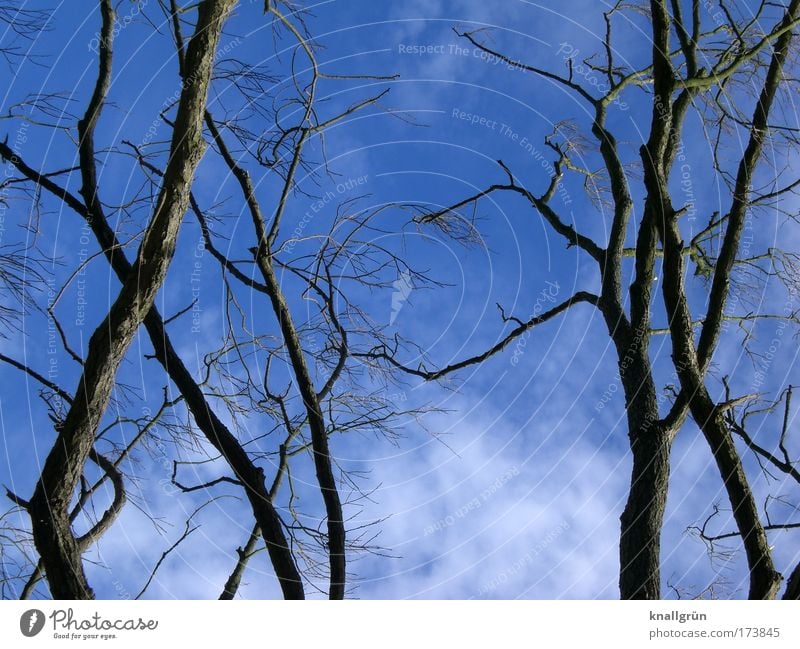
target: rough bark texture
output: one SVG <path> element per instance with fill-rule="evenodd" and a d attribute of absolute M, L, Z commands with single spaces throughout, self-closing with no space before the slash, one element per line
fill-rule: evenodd
<path fill-rule="evenodd" d="M 787 581 L 787 587 L 783 597 L 784 600 L 800 600 L 800 563 L 798 563 Z"/>
<path fill-rule="evenodd" d="M 205 147 L 202 131 L 202 122 L 214 55 L 225 16 L 234 4 L 235 0 L 208 0 L 199 5 L 196 31 L 189 45 L 187 58 L 194 73 L 191 83 L 186 83 L 182 90 L 168 163 L 154 215 L 146 231 L 135 263 L 110 311 L 90 339 L 83 372 L 73 402 L 60 428 L 56 442 L 46 460 L 29 507 L 34 541 L 42 559 L 52 596 L 57 599 L 87 599 L 94 595 L 83 570 L 80 549 L 70 527 L 68 506 L 86 459 L 92 448 L 95 433 L 113 388 L 117 369 L 139 326 L 147 314 L 162 283 L 173 254 L 180 223 L 187 208 L 190 184 Z"/>
<path fill-rule="evenodd" d="M 624 599 L 659 599 L 661 594 L 660 571 L 660 538 L 666 505 L 670 468 L 670 453 L 673 435 L 659 420 L 658 403 L 646 344 L 629 338 L 628 347 L 618 350 L 619 357 L 632 359 L 629 366 L 620 370 L 626 402 L 626 412 L 633 463 L 629 494 L 621 518 L 619 595 Z"/>
<path fill-rule="evenodd" d="M 302 583 L 280 522 L 262 475 L 243 449 L 234 435 L 218 417 L 175 349 L 167 331 L 162 316 L 153 305 L 144 320 L 144 325 L 154 349 L 154 354 L 184 398 L 197 426 L 207 439 L 226 459 L 238 480 L 245 486 L 255 519 L 269 524 L 260 529 L 270 555 L 270 559 L 286 599 L 302 599 L 304 595 Z M 18 171 L 61 199 L 86 220 L 116 275 L 122 283 L 130 276 L 132 268 L 110 226 L 101 207 L 97 204 L 93 212 L 77 199 L 31 168 L 18 158 L 12 158 L 13 153 L 7 145 L 0 143 L 0 155 L 6 160 L 13 160 Z M 260 476 L 259 481 L 252 483 L 252 476 Z"/>
<path fill-rule="evenodd" d="M 692 416 L 704 434 L 720 471 L 746 551 L 750 573 L 750 585 L 749 598 L 754 599 L 773 599 L 777 593 L 781 579 L 773 564 L 767 536 L 759 517 L 758 509 L 730 431 L 724 418 L 724 414 L 713 402 L 704 384 L 693 341 L 691 322 L 687 304 L 681 289 L 683 279 L 682 256 L 675 257 L 675 249 L 680 243 L 677 223 L 674 218 L 668 221 L 665 230 L 665 263 L 664 294 L 670 317 L 674 359 L 682 387 L 689 395 L 689 405 Z"/>
<path fill-rule="evenodd" d="M 713 454 L 726 489 L 745 549 L 750 573 L 749 598 L 754 599 L 773 599 L 777 594 L 782 579 L 773 564 L 768 538 L 761 522 L 756 502 L 723 413 L 712 400 L 703 380 L 704 369 L 716 344 L 727 298 L 730 275 L 739 246 L 753 170 L 761 154 L 771 106 L 781 81 L 783 66 L 791 39 L 791 32 L 786 32 L 777 41 L 753 120 L 748 146 L 740 164 L 735 194 L 721 253 L 716 266 L 709 309 L 700 343 L 706 357 L 701 359 L 695 346 L 691 313 L 684 290 L 684 246 L 676 213 L 671 204 L 663 168 L 658 164 L 664 155 L 652 150 L 643 151 L 648 199 L 656 202 L 657 225 L 664 249 L 664 268 L 663 293 L 669 319 L 674 363 L 693 418 L 701 429 Z M 661 48 L 661 54 L 655 53 L 656 60 L 667 60 L 669 26 L 663 2 L 652 1 L 654 32 Z M 663 106 L 671 107 L 671 97 L 665 92 L 672 89 L 672 71 L 655 68 L 657 90 L 660 78 L 664 88 Z M 786 24 L 796 16 L 800 1 L 793 0 L 785 17 Z"/>

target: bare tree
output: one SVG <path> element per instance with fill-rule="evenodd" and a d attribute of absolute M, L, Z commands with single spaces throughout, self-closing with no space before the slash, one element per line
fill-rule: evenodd
<path fill-rule="evenodd" d="M 752 296 L 773 279 L 791 296 L 797 293 L 796 253 L 773 248 L 740 250 L 745 219 L 797 216 L 783 201 L 799 187 L 790 165 L 772 170 L 764 150 L 796 149 L 796 125 L 785 123 L 781 102 L 790 102 L 795 83 L 792 41 L 798 18 L 798 4 L 755 3 L 751 15 L 720 0 L 718 22 L 711 25 L 700 1 L 654 0 L 642 4 L 618 2 L 602 15 L 607 29 L 600 54 L 583 59 L 566 55 L 566 71 L 547 69 L 497 51 L 484 29 L 455 32 L 484 53 L 528 75 L 529 84 L 549 82 L 572 92 L 589 117 L 585 137 L 579 124 L 561 121 L 544 143 L 552 152 L 552 170 L 539 191 L 526 187 L 507 165 L 499 161 L 501 180 L 443 209 L 432 211 L 423 204 L 408 206 L 420 226 L 434 226 L 461 241 L 474 242 L 475 207 L 487 196 L 500 193 L 520 196 L 563 241 L 596 263 L 601 278 L 599 291 L 581 290 L 549 310 L 527 319 L 501 314 L 504 323 L 514 327 L 487 351 L 437 369 L 433 360 L 413 367 L 402 361 L 408 354 L 423 355 L 423 350 L 398 345 L 377 347 L 367 354 L 371 360 L 434 381 L 497 354 L 532 329 L 583 304 L 599 309 L 617 353 L 633 464 L 629 495 L 621 520 L 619 585 L 622 598 L 656 599 L 662 595 L 660 544 L 670 473 L 670 454 L 674 438 L 690 414 L 702 431 L 715 458 L 747 557 L 751 598 L 775 598 L 781 582 L 747 474 L 735 441 L 736 428 L 728 418 L 733 408 L 748 402 L 747 395 L 718 402 L 709 387 L 711 362 L 727 321 L 739 323 L 747 348 L 758 346 L 749 331 L 761 320 L 772 319 L 797 324 L 796 311 L 769 313 L 728 307 L 732 291 Z M 676 168 L 696 150 L 682 140 L 688 115 L 698 115 L 706 127 L 716 157 L 708 175 L 716 175 L 727 192 L 727 205 L 708 217 L 708 226 L 696 233 L 685 217 L 696 206 L 675 188 Z M 571 217 L 560 212 L 555 197 L 573 180 L 581 184 L 598 210 L 609 206 L 608 239 L 600 242 L 582 232 L 593 218 L 589 213 Z M 608 125 L 623 96 L 633 105 L 649 111 L 649 134 L 637 152 L 622 143 L 631 138 Z M 622 61 L 614 37 L 620 25 L 635 25 L 650 35 L 652 50 L 646 65 L 634 69 Z M 649 339 L 669 333 L 674 368 L 681 385 L 670 404 L 659 386 Z M 668 320 L 661 326 L 655 323 L 654 278 L 663 273 L 662 290 Z M 748 142 L 731 171 L 730 151 L 740 137 Z M 705 292 L 705 307 L 690 306 L 689 294 Z M 633 259 L 632 281 L 624 286 L 624 263 Z M 779 463 L 785 472 L 792 472 L 794 460 L 786 456 Z M 641 201 L 641 218 L 634 222 L 636 202 Z M 588 76 L 606 91 L 598 96 Z M 748 89 L 760 87 L 756 98 Z"/>
<path fill-rule="evenodd" d="M 341 600 L 357 581 L 350 559 L 355 552 L 381 552 L 374 521 L 359 517 L 371 491 L 361 475 L 337 460 L 336 446 L 344 435 L 370 435 L 396 442 L 402 420 L 420 425 L 431 407 L 404 399 L 407 376 L 438 382 L 501 353 L 532 330 L 578 308 L 592 307 L 601 317 L 616 351 L 633 463 L 628 499 L 621 517 L 619 585 L 622 598 L 661 598 L 661 544 L 673 441 L 691 416 L 706 439 L 728 497 L 735 529 L 718 529 L 724 507 L 710 502 L 707 519 L 691 529 L 714 557 L 743 546 L 752 598 L 776 598 L 781 586 L 769 535 L 797 530 L 796 503 L 781 490 L 799 478 L 790 443 L 792 386 L 767 394 L 744 391 L 713 363 L 722 343 L 736 338 L 754 360 L 766 351 L 756 332 L 763 323 L 797 326 L 797 309 L 763 310 L 759 295 L 778 287 L 791 303 L 798 290 L 798 253 L 744 238 L 754 219 L 797 218 L 788 200 L 800 186 L 789 160 L 797 145 L 797 127 L 787 116 L 795 81 L 798 3 L 757 2 L 748 13 L 721 0 L 712 18 L 699 0 L 618 2 L 601 14 L 606 30 L 599 55 L 580 60 L 569 54 L 555 71 L 502 53 L 482 30 L 455 32 L 477 50 L 522 72 L 530 84 L 551 83 L 573 94 L 586 113 L 558 123 L 545 141 L 552 165 L 538 188 L 527 186 L 514 166 L 498 160 L 497 181 L 443 209 L 366 201 L 359 178 L 342 182 L 328 155 L 328 139 L 358 117 L 380 115 L 392 76 L 347 73 L 314 42 L 304 13 L 285 1 L 237 7 L 269 25 L 269 56 L 255 64 L 234 51 L 241 39 L 226 27 L 235 0 L 205 0 L 182 8 L 176 0 L 154 2 L 140 20 L 170 44 L 179 90 L 157 108 L 148 136 L 109 136 L 97 125 L 110 115 L 116 71 L 114 45 L 121 32 L 111 0 L 98 0 L 97 73 L 91 93 L 78 115 L 68 92 L 49 87 L 10 106 L 3 120 L 31 131 L 0 143 L 0 156 L 10 170 L 0 182 L 0 208 L 12 209 L 23 239 L 0 249 L 0 322 L 6 335 L 29 335 L 18 324 L 27 318 L 47 327 L 48 342 L 70 365 L 57 377 L 26 356 L 3 352 L 0 362 L 39 391 L 38 421 L 51 422 L 56 436 L 30 498 L 7 487 L 10 510 L 0 517 L 0 583 L 3 597 L 40 597 L 93 598 L 86 562 L 104 563 L 102 540 L 133 506 L 149 516 L 160 543 L 147 576 L 129 590 L 136 599 L 150 592 L 166 564 L 197 537 L 209 510 L 245 517 L 241 545 L 230 550 L 230 572 L 219 586 L 220 600 L 238 596 L 254 557 L 264 554 L 284 598 L 302 599 L 310 592 Z M 412 223 L 471 245 L 477 240 L 475 215 L 487 197 L 503 194 L 532 209 L 559 238 L 594 264 L 599 280 L 527 318 L 499 310 L 503 330 L 495 345 L 444 366 L 407 361 L 425 351 L 374 320 L 362 295 L 442 285 L 412 264 L 404 250 L 380 243 L 382 234 L 398 231 L 396 215 L 411 209 Z M 196 340 L 193 369 L 176 328 L 200 321 L 201 297 L 172 299 L 169 277 L 181 272 L 193 251 L 178 235 L 190 228 L 199 234 L 198 250 L 211 257 L 219 328 Z M 697 204 L 676 188 L 681 163 L 699 149 L 684 140 L 689 117 L 696 116 L 708 135 L 713 159 L 703 173 L 724 188 L 725 200 L 698 231 L 688 219 Z M 88 269 L 107 263 L 116 293 L 109 308 L 86 318 L 97 325 L 85 349 L 79 334 L 62 318 L 62 301 Z M 16 45 L 46 27 L 49 16 L 0 2 L 0 20 L 13 26 L 0 47 L 8 66 L 33 60 Z M 151 512 L 144 483 L 157 480 L 128 469 L 137 463 L 167 471 L 160 485 L 186 504 L 184 516 L 167 522 Z M 44 253 L 40 241 L 58 231 L 53 215 L 64 210 L 91 242 L 80 255 Z M 649 123 L 647 137 L 635 148 L 612 119 L 623 96 Z M 629 65 L 616 46 L 619 27 L 648 34 L 648 60 Z M 41 162 L 17 143 L 54 140 L 72 163 Z M 556 198 L 575 185 L 587 193 L 587 207 L 575 220 L 560 210 Z M 657 369 L 656 335 L 670 342 L 672 376 Z M 760 509 L 753 464 L 773 489 Z M 123 191 L 104 172 L 123 166 L 132 180 Z M 798 598 L 799 566 L 788 575 L 784 598 Z M 606 241 L 590 234 L 595 210 L 606 220 Z M 212 189 L 194 177 L 205 165 L 213 171 Z M 139 363 L 141 385 L 132 384 L 126 363 Z M 701 590 L 717 597 L 727 586 L 718 580 Z M 593 75 L 604 79 L 602 93 L 588 79 Z M 684 584 L 667 584 L 683 597 Z"/>
<path fill-rule="evenodd" d="M 83 572 L 80 547 L 71 530 L 68 507 L 86 459 L 91 453 L 95 435 L 112 390 L 117 369 L 139 326 L 146 316 L 163 281 L 174 250 L 180 222 L 188 205 L 188 190 L 203 150 L 202 120 L 214 54 L 224 18 L 234 3 L 208 1 L 199 5 L 196 31 L 187 54 L 195 74 L 191 83 L 184 85 L 178 110 L 168 166 L 155 212 L 143 238 L 136 262 L 125 279 L 119 296 L 90 341 L 82 375 L 74 399 L 58 429 L 58 438 L 46 461 L 33 496 L 27 505 L 31 518 L 34 540 L 41 556 L 52 594 L 57 598 L 81 599 L 94 596 Z M 110 82 L 114 11 L 110 0 L 101 3 L 103 20 L 99 78 L 86 114 L 78 126 L 84 172 L 82 191 L 84 200 L 90 204 L 99 202 L 94 181 L 94 129 Z"/>
<path fill-rule="evenodd" d="M 323 200 L 325 209 L 308 232 L 280 222 L 298 200 L 312 200 L 323 183 L 335 178 L 325 157 L 325 132 L 358 112 L 377 106 L 387 89 L 338 107 L 328 96 L 347 83 L 379 85 L 392 77 L 352 76 L 325 72 L 300 14 L 282 3 L 269 4 L 266 19 L 272 21 L 278 72 L 227 55 L 240 40 L 229 35 L 224 48 L 218 48 L 225 18 L 234 3 L 200 2 L 197 17 L 171 0 L 157 7 L 174 43 L 182 91 L 164 103 L 155 123 L 172 129 L 171 143 L 148 137 L 137 143 L 126 138 L 102 147 L 95 145 L 95 130 L 111 86 L 115 19 L 111 2 L 101 1 L 102 28 L 98 36 L 98 73 L 95 90 L 78 125 L 78 166 L 53 172 L 36 169 L 8 142 L 0 144 L 0 155 L 18 174 L 3 182 L 15 201 L 44 205 L 52 200 L 75 213 L 96 241 L 97 253 L 80 261 L 57 292 L 60 297 L 95 257 L 104 257 L 123 289 L 91 340 L 86 358 L 68 342 L 73 333 L 59 322 L 56 298 L 43 305 L 28 300 L 50 319 L 65 352 L 81 370 L 79 389 L 74 395 L 32 367 L 6 355 L 0 359 L 42 385 L 41 396 L 59 435 L 31 500 L 8 491 L 15 510 L 31 516 L 35 553 L 25 527 L 9 526 L 4 547 L 15 547 L 20 572 L 4 576 L 5 590 L 22 581 L 21 597 L 31 597 L 43 575 L 53 597 L 93 597 L 80 559 L 117 519 L 129 496 L 126 484 L 137 480 L 120 467 L 156 444 L 161 462 L 171 465 L 170 489 L 189 498 L 232 487 L 241 488 L 254 518 L 246 541 L 238 550 L 220 599 L 235 598 L 251 558 L 265 549 L 285 598 L 303 599 L 309 586 L 339 600 L 347 590 L 346 554 L 358 551 L 379 552 L 370 520 L 346 529 L 368 495 L 357 476 L 337 466 L 328 438 L 365 431 L 394 440 L 394 422 L 427 412 L 386 395 L 386 387 L 397 379 L 391 372 L 367 373 L 356 354 L 384 339 L 380 327 L 348 296 L 349 286 L 388 291 L 401 271 L 419 285 L 427 280 L 395 252 L 372 241 L 386 208 L 361 208 L 357 190 L 337 201 Z M 192 315 L 198 299 L 165 319 L 153 302 L 172 259 L 180 223 L 188 211 L 202 234 L 202 249 L 217 261 L 216 280 L 224 297 L 220 315 L 226 326 L 218 345 L 204 348 L 198 379 L 178 353 L 170 329 Z M 139 407 L 137 390 L 122 383 L 117 371 L 140 324 L 144 325 L 155 358 L 170 381 L 160 408 L 143 419 L 119 413 Z M 193 186 L 193 175 L 207 147 L 228 169 L 238 196 L 231 201 L 250 216 L 254 228 L 249 239 L 233 233 L 242 230 L 224 204 L 207 205 Z M 127 160 L 141 179 L 133 196 L 109 199 L 115 188 L 101 188 L 97 158 Z M 136 596 L 141 597 L 155 581 L 157 571 L 193 534 L 209 504 L 223 508 L 223 492 L 202 502 L 186 517 L 182 533 L 163 552 Z M 300 511 L 291 465 L 312 458 L 323 511 Z M 114 500 L 86 534 L 77 535 L 72 527 L 91 510 L 105 483 L 113 484 Z M 33 110 L 47 114 L 60 95 L 35 96 L 9 112 L 8 119 L 25 119 Z M 192 484 L 184 476 L 201 463 L 228 469 L 230 474 Z M 275 316 L 273 325 L 242 307 L 255 294 Z M 259 196 L 261 185 L 275 181 L 274 206 Z M 136 263 L 129 262 L 125 248 L 142 236 Z M 104 474 L 93 483 L 85 460 L 95 462 Z M 206 96 L 225 92 L 226 105 L 208 103 Z M 49 227 L 47 221 L 27 224 L 35 235 Z M 61 130 L 59 123 L 30 121 L 45 130 Z M 98 443 L 111 445 L 110 458 L 93 449 Z M 111 212 L 122 212 L 124 226 L 112 225 Z M 136 432 L 124 445 L 119 440 L 132 425 Z M 73 170 L 81 182 L 77 193 L 70 187 Z M 136 224 L 155 205 L 140 234 Z M 315 308 L 296 312 L 296 299 Z M 258 268 L 262 281 L 257 281 L 247 267 Z M 107 407 L 112 392 L 125 394 Z M 163 432 L 176 450 L 167 450 Z"/>

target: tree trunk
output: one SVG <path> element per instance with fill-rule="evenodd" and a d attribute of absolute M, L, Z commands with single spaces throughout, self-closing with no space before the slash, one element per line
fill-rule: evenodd
<path fill-rule="evenodd" d="M 256 253 L 256 259 L 263 278 L 288 351 L 293 371 L 307 412 L 312 441 L 312 449 L 316 473 L 326 510 L 327 518 L 330 577 L 329 599 L 344 599 L 346 579 L 345 532 L 342 507 L 333 471 L 325 424 L 318 396 L 309 372 L 302 347 L 289 309 L 273 269 L 266 249 L 263 245 Z"/>
<path fill-rule="evenodd" d="M 133 269 L 106 317 L 91 337 L 83 371 L 73 403 L 59 429 L 57 439 L 46 461 L 29 506 L 34 541 L 42 559 L 52 596 L 57 599 L 86 599 L 94 596 L 83 569 L 80 549 L 71 531 L 68 508 L 74 490 L 93 445 L 95 433 L 108 403 L 119 365 L 139 326 L 147 314 L 163 281 L 174 251 L 179 227 L 187 208 L 190 185 L 205 148 L 202 130 L 203 118 L 215 51 L 225 17 L 236 0 L 207 0 L 199 5 L 196 30 L 186 55 L 195 76 L 184 85 L 176 118 L 169 160 L 154 215 L 146 231 Z"/>
<path fill-rule="evenodd" d="M 660 560 L 660 541 L 667 496 L 670 471 L 670 457 L 673 435 L 659 420 L 658 403 L 644 336 L 639 339 L 617 333 L 614 336 L 620 361 L 620 375 L 625 397 L 629 439 L 633 460 L 630 488 L 625 508 L 621 516 L 619 596 L 623 599 L 661 599 Z"/>

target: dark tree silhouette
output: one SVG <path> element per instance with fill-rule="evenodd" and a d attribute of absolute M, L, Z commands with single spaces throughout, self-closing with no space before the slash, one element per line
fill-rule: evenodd
<path fill-rule="evenodd" d="M 570 247 L 576 247 L 597 265 L 601 279 L 598 291 L 581 290 L 548 311 L 526 320 L 501 314 L 514 328 L 487 351 L 437 369 L 433 360 L 415 368 L 404 364 L 402 347 L 377 347 L 367 354 L 373 361 L 433 381 L 489 358 L 532 329 L 579 306 L 592 306 L 601 313 L 617 354 L 633 463 L 628 500 L 621 517 L 619 585 L 622 598 L 658 599 L 662 594 L 660 543 L 670 476 L 670 453 L 675 436 L 690 415 L 705 436 L 725 487 L 750 568 L 750 598 L 774 599 L 781 584 L 765 529 L 734 437 L 747 434 L 730 419 L 733 410 L 754 402 L 754 394 L 717 401 L 709 387 L 711 363 L 726 321 L 736 321 L 744 330 L 767 318 L 798 324 L 795 311 L 768 313 L 729 308 L 731 292 L 756 293 L 770 280 L 777 280 L 789 296 L 797 295 L 797 254 L 772 247 L 740 252 L 746 218 L 797 217 L 783 202 L 800 184 L 790 167 L 772 170 L 764 152 L 787 148 L 796 153 L 796 127 L 783 121 L 795 90 L 796 61 L 792 47 L 800 3 L 758 2 L 748 10 L 720 0 L 720 25 L 708 20 L 701 1 L 654 0 L 643 3 L 618 2 L 602 15 L 607 28 L 601 53 L 581 60 L 568 56 L 564 71 L 547 69 L 499 52 L 483 29 L 455 33 L 489 56 L 527 74 L 527 84 L 552 83 L 567 89 L 586 110 L 591 137 L 582 135 L 580 125 L 562 121 L 544 144 L 553 152 L 552 171 L 540 193 L 523 185 L 514 171 L 500 160 L 498 172 L 503 179 L 443 209 L 432 211 L 423 204 L 411 206 L 416 224 L 435 226 L 454 238 L 473 242 L 475 208 L 485 197 L 503 193 L 519 196 Z M 675 183 L 683 161 L 708 144 L 682 141 L 688 116 L 697 115 L 705 125 L 715 155 L 710 172 L 728 192 L 721 212 L 710 214 L 706 228 L 690 233 L 685 217 L 692 207 Z M 607 241 L 598 241 L 581 232 L 593 215 L 577 214 L 574 222 L 555 205 L 559 190 L 572 180 L 581 182 L 606 220 Z M 626 143 L 632 136 L 609 125 L 623 95 L 631 106 L 643 101 L 650 105 L 649 133 L 637 152 Z M 656 374 L 650 340 L 653 335 L 670 335 L 673 366 L 681 386 L 668 409 Z M 652 49 L 645 65 L 635 69 L 620 61 L 615 40 L 620 24 L 630 38 L 638 27 L 651 38 Z M 663 325 L 655 324 L 654 277 L 662 274 L 661 284 L 667 319 Z M 576 66 L 603 80 L 604 95 L 574 71 Z M 793 459 L 788 457 L 771 465 L 795 477 Z M 699 307 L 688 295 L 699 287 L 706 293 L 705 305 Z M 731 149 L 740 139 L 747 144 L 731 165 Z M 633 260 L 632 278 L 625 287 L 627 260 Z"/>

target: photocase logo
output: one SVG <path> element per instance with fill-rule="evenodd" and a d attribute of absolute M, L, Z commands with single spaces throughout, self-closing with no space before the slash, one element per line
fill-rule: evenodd
<path fill-rule="evenodd" d="M 45 622 L 45 616 L 42 611 L 35 609 L 31 609 L 22 613 L 20 620 L 20 629 L 22 634 L 27 637 L 33 637 L 40 633 L 44 626 Z"/>
<path fill-rule="evenodd" d="M 389 324 L 393 325 L 404 305 L 407 301 L 413 287 L 410 270 L 403 270 L 397 280 L 392 283 L 393 291 L 391 301 L 391 312 Z"/>

